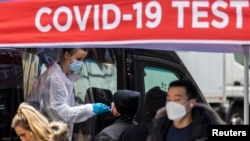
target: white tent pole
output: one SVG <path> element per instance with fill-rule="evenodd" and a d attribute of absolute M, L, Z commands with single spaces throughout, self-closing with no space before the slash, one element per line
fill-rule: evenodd
<path fill-rule="evenodd" d="M 248 96 L 249 92 L 249 45 L 243 45 L 244 55 L 244 77 L 245 75 L 244 79 L 245 83 L 244 84 L 244 125 L 248 125 L 249 123 L 249 94 Z"/>

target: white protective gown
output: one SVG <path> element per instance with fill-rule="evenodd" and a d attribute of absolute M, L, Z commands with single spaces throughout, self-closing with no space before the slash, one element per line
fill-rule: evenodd
<path fill-rule="evenodd" d="M 76 123 L 82 122 L 86 120 L 94 115 L 92 104 L 88 104 L 80 105 L 75 102 L 74 92 L 73 89 L 74 85 L 73 85 L 77 77 L 73 78 L 73 74 L 71 77 L 67 77 L 62 71 L 61 67 L 55 62 L 51 67 L 38 78 L 38 80 L 34 85 L 33 89 L 28 100 L 31 101 L 39 101 L 40 105 L 40 111 L 52 121 L 56 121 L 61 120 L 67 123 L 70 127 L 70 139 L 71 141 L 73 130 L 73 124 Z"/>

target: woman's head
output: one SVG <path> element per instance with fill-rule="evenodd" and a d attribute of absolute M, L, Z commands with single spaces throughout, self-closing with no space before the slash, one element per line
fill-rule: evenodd
<path fill-rule="evenodd" d="M 83 48 L 64 48 L 63 51 L 63 71 L 68 74 L 69 73 L 75 72 L 79 71 L 82 67 L 83 63 L 83 61 L 86 57 L 88 52 L 88 50 Z"/>
<path fill-rule="evenodd" d="M 18 108 L 17 114 L 13 118 L 11 127 L 15 130 L 16 134 L 19 136 L 22 141 L 33 141 L 31 140 L 44 141 L 48 140 L 51 138 L 51 134 L 52 132 L 50 128 L 47 127 L 49 127 L 49 123 L 47 119 L 30 105 L 26 103 L 21 103 Z"/>
<path fill-rule="evenodd" d="M 29 126 L 28 122 L 25 117 L 21 114 L 17 114 L 14 119 L 13 122 L 12 126 L 14 129 L 16 133 L 20 138 L 23 141 L 32 141 L 33 139 L 33 134 Z"/>

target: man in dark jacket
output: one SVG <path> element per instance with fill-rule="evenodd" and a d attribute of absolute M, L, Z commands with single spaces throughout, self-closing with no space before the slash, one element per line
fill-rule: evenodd
<path fill-rule="evenodd" d="M 119 141 L 146 141 L 147 138 L 149 133 L 147 127 L 148 124 L 151 124 L 152 120 L 155 116 L 157 110 L 164 106 L 166 102 L 166 91 L 161 90 L 160 87 L 157 86 L 152 88 L 146 93 L 145 98 L 144 104 L 145 114 L 143 118 L 142 122 L 136 125 L 133 125 L 127 128 L 121 135 L 119 139 Z"/>
<path fill-rule="evenodd" d="M 148 136 L 147 141 L 167 141 L 200 141 L 207 140 L 207 129 L 208 125 L 215 124 L 225 124 L 223 120 L 219 116 L 212 108 L 207 105 L 200 103 L 196 103 L 197 92 L 196 87 L 190 81 L 184 80 L 178 80 L 170 83 L 168 90 L 167 100 L 166 107 L 162 108 L 163 109 L 158 110 L 155 118 L 154 124 L 151 125 L 151 129 L 149 137 Z"/>
<path fill-rule="evenodd" d="M 114 121 L 110 126 L 108 126 L 101 131 L 96 135 L 95 141 L 118 141 L 118 139 L 121 133 L 129 126 L 137 124 L 135 121 L 135 115 L 138 109 L 140 97 L 140 93 L 138 92 L 133 91 L 129 90 L 117 90 L 113 96 L 113 101 L 111 104 L 111 108 L 112 116 L 113 114 L 115 120 Z"/>

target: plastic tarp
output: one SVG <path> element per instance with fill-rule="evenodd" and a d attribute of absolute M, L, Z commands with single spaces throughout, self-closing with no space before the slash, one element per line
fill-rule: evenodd
<path fill-rule="evenodd" d="M 172 50 L 185 50 L 192 51 L 244 53 L 248 58 L 250 39 L 250 0 L 127 0 L 123 1 L 119 0 L 70 0 L 66 1 L 58 0 L 0 0 L 0 47 L 72 47 L 76 46 L 89 47 L 106 47 L 146 48 Z M 247 88 L 245 96 L 248 103 L 248 89 Z M 246 80 L 246 89 L 248 86 L 248 80 Z"/>

